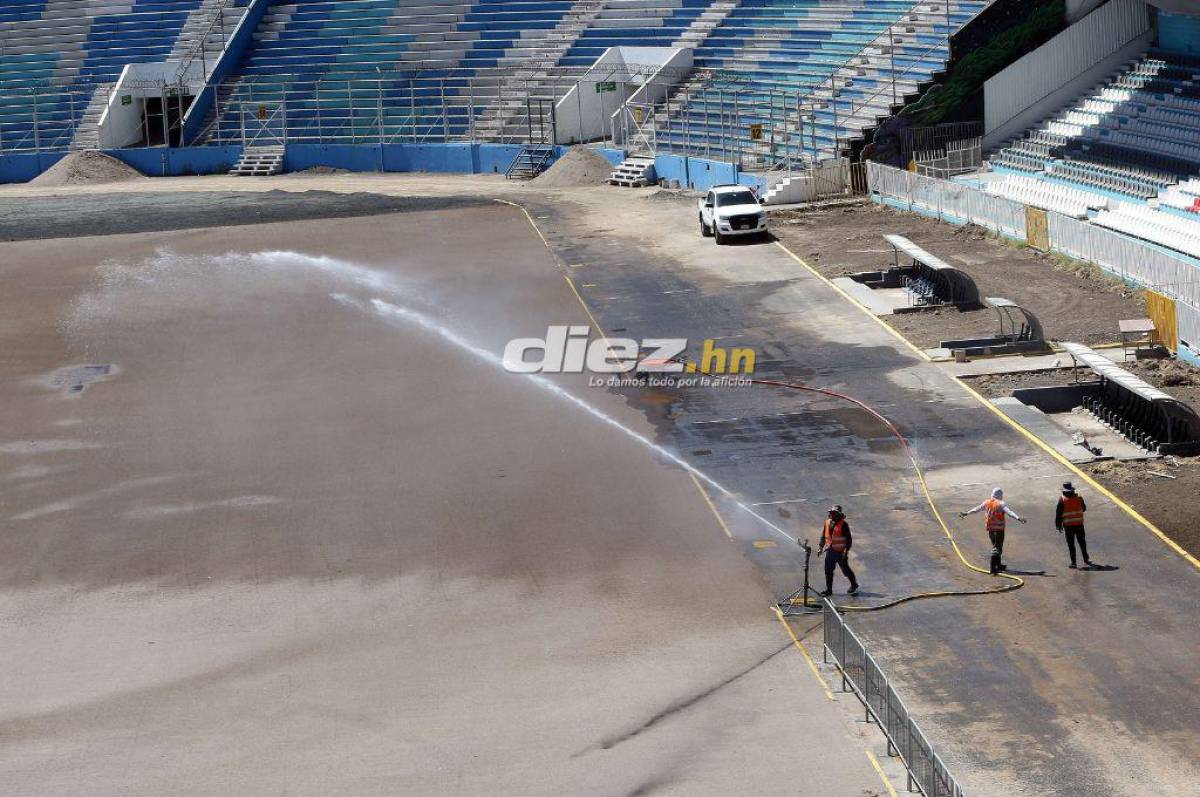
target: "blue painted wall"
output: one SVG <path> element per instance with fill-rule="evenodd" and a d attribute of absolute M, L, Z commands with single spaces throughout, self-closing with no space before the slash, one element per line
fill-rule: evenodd
<path fill-rule="evenodd" d="M 123 161 L 147 176 L 183 176 L 226 173 L 240 156 L 243 147 L 239 146 L 213 146 L 169 148 L 161 147 L 108 150 L 105 154 Z"/>
<path fill-rule="evenodd" d="M 520 145 L 484 144 L 475 146 L 474 164 L 473 173 L 504 173 L 521 150 Z M 552 159 L 556 160 L 566 151 L 566 147 L 557 147 Z"/>
<path fill-rule="evenodd" d="M 298 171 L 318 166 L 324 166 L 366 172 L 504 173 L 520 151 L 521 145 L 451 143 L 449 144 L 323 145 L 319 144 L 287 144 L 285 151 L 284 171 Z M 566 151 L 566 147 L 557 147 L 551 163 Z"/>
<path fill-rule="evenodd" d="M 1193 366 L 1200 367 L 1200 352 L 1181 342 L 1180 343 L 1177 354 L 1178 358 Z"/>
<path fill-rule="evenodd" d="M 748 186 L 752 188 L 757 196 L 761 197 L 767 190 L 767 184 L 766 180 L 752 174 L 743 173 L 739 173 L 737 182 L 742 185 Z"/>
<path fill-rule="evenodd" d="M 1158 27 L 1159 45 L 1163 50 L 1184 54 L 1200 54 L 1200 16 L 1196 16 L 1158 12 Z"/>
<path fill-rule="evenodd" d="M 59 161 L 67 153 L 13 153 L 0 156 L 0 183 L 13 183 L 28 182 Z"/>
<path fill-rule="evenodd" d="M 735 164 L 707 159 L 674 155 L 660 154 L 655 157 L 655 170 L 659 180 L 678 180 L 681 186 L 703 191 L 714 185 L 723 184 L 734 184 L 739 182 L 739 170 Z"/>
<path fill-rule="evenodd" d="M 602 147 L 598 147 L 593 150 L 606 158 L 614 167 L 619 165 L 624 161 L 627 156 L 627 152 L 622 149 L 606 148 Z"/>
<path fill-rule="evenodd" d="M 232 72 L 240 61 L 243 53 L 253 40 L 253 35 L 270 5 L 270 0 L 250 0 L 247 10 L 227 43 L 210 75 L 208 85 L 196 96 L 184 117 L 181 133 L 183 143 L 191 142 L 198 136 L 205 118 L 213 104 L 215 93 L 213 85 Z"/>
<path fill-rule="evenodd" d="M 297 171 L 320 166 L 368 172 L 504 173 L 521 149 L 519 144 L 447 144 L 323 145 L 315 144 L 287 144 L 285 151 L 284 171 Z M 241 145 L 167 148 L 161 147 L 110 150 L 105 153 L 121 160 L 148 176 L 178 176 L 226 173 L 241 155 Z M 762 187 L 756 176 L 740 173 L 736 166 L 727 162 L 660 154 L 656 159 L 657 178 L 679 180 L 682 185 L 702 191 L 716 184 L 737 183 Z M 19 153 L 0 156 L 0 182 L 26 182 L 57 162 L 66 153 Z M 598 148 L 598 152 L 615 165 L 625 157 L 622 150 Z M 563 155 L 569 148 L 556 147 L 552 162 Z"/>
<path fill-rule="evenodd" d="M 385 149 L 378 146 L 348 145 L 288 144 L 285 149 L 284 171 L 299 171 L 320 166 L 344 169 L 359 172 L 383 171 Z"/>

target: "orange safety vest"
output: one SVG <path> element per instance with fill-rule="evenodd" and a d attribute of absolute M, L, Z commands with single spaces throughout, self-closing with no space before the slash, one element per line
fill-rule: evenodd
<path fill-rule="evenodd" d="M 1072 495 L 1061 498 L 1063 503 L 1061 521 L 1064 527 L 1074 527 L 1083 525 L 1084 511 L 1084 503 L 1082 498 L 1077 495 Z"/>
<path fill-rule="evenodd" d="M 992 498 L 984 501 L 984 509 L 986 521 L 986 531 L 991 532 L 996 531 L 1001 532 L 1005 531 L 1006 517 L 1002 501 Z"/>
<path fill-rule="evenodd" d="M 825 521 L 823 533 L 826 549 L 840 553 L 844 553 L 848 547 L 848 540 L 845 530 L 845 520 L 840 520 L 835 523 L 830 518 Z"/>

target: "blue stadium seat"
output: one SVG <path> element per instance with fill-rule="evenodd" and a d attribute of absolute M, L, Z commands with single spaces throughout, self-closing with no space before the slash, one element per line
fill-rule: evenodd
<path fill-rule="evenodd" d="M 7 0 L 0 12 L 0 137 L 0 150 L 66 148 L 98 87 L 114 82 L 127 64 L 163 61 L 180 45 L 182 28 L 189 16 L 201 8 L 201 0 L 136 0 L 132 2 L 81 2 L 70 8 L 40 0 Z M 117 13 L 113 8 L 122 5 L 128 6 Z"/>

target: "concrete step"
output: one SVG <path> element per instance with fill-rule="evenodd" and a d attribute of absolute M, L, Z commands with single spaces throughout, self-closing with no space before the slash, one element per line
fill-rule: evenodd
<path fill-rule="evenodd" d="M 652 157 L 634 155 L 627 158 L 610 174 L 609 183 L 615 185 L 627 187 L 638 187 L 652 184 L 655 180 L 654 161 Z"/>
<path fill-rule="evenodd" d="M 280 173 L 282 169 L 284 154 L 282 146 L 273 146 L 269 147 L 248 147 L 228 174 L 235 176 L 270 176 Z"/>

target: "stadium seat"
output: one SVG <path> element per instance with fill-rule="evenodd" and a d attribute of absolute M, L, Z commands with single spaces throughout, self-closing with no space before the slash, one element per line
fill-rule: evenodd
<path fill-rule="evenodd" d="M 145 63 L 183 57 L 207 28 L 214 4 L 196 0 L 81 0 L 69 4 L 44 0 L 7 0 L 0 12 L 0 150 L 64 149 L 68 147 L 89 110 L 98 116 L 105 88 L 114 82 L 127 64 Z"/>
<path fill-rule="evenodd" d="M 1025 173 L 989 183 L 987 189 L 1021 202 L 1081 218 L 1097 208 L 1092 223 L 1195 256 L 1200 255 L 1200 119 L 1200 65 L 1183 55 L 1153 52 L 1131 62 L 1049 120 L 988 157 L 993 169 Z"/>

